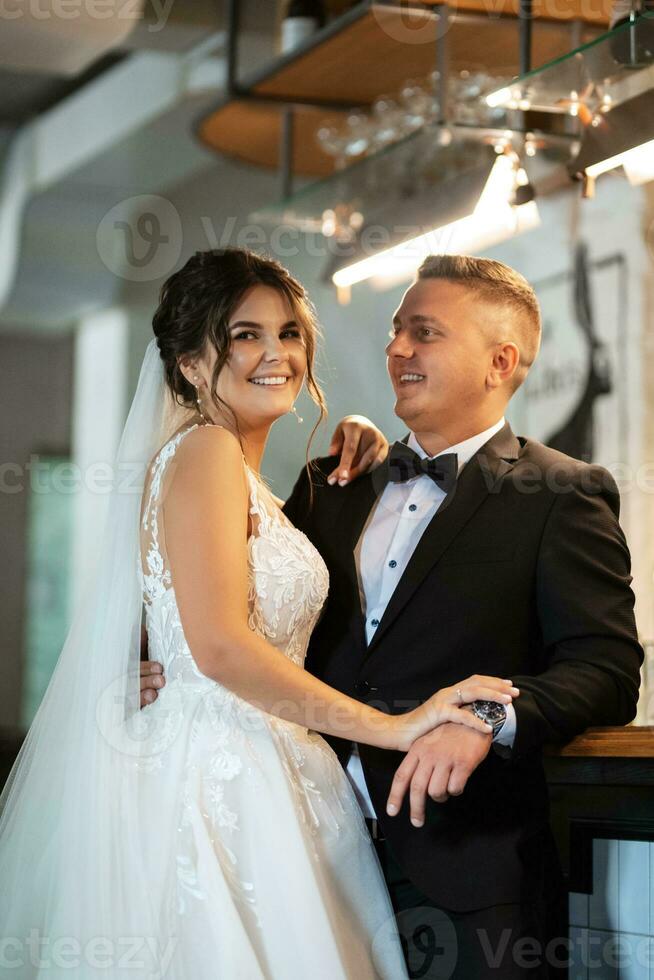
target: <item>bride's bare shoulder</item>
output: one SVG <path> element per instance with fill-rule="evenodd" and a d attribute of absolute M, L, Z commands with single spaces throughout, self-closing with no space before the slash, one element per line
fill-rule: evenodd
<path fill-rule="evenodd" d="M 188 507 L 198 507 L 204 512 L 231 514 L 233 506 L 240 510 L 248 498 L 248 485 L 245 465 L 239 441 L 229 430 L 212 425 L 200 425 L 184 435 L 174 453 L 167 468 L 162 489 L 162 500 L 165 504 L 166 518 L 169 523 L 188 511 Z"/>
<path fill-rule="evenodd" d="M 173 485 L 183 494 L 195 493 L 208 484 L 219 490 L 235 492 L 237 487 L 246 486 L 247 481 L 245 464 L 240 442 L 232 432 L 225 428 L 215 425 L 198 425 L 183 436 L 175 452 L 170 467 L 169 485 L 172 491 Z"/>
<path fill-rule="evenodd" d="M 148 463 L 146 470 L 148 477 L 152 476 L 157 465 L 166 467 L 171 458 L 179 455 L 182 445 L 191 438 L 192 431 L 205 427 L 195 423 L 190 423 L 187 421 L 168 434 L 164 441 L 160 444 Z"/>
<path fill-rule="evenodd" d="M 203 424 L 194 426 L 184 434 L 176 454 L 189 460 L 193 458 L 202 458 L 207 462 L 217 458 L 227 461 L 233 458 L 240 461 L 242 457 L 242 449 L 237 437 L 225 427 L 212 424 L 207 425 Z"/>

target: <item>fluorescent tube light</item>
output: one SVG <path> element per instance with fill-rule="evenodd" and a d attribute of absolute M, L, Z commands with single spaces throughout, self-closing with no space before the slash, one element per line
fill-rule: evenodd
<path fill-rule="evenodd" d="M 536 203 L 532 201 L 520 206 L 510 204 L 516 185 L 516 173 L 513 158 L 504 154 L 497 157 L 477 203 L 471 214 L 446 224 L 340 269 L 333 274 L 332 281 L 338 287 L 347 287 L 370 278 L 377 280 L 410 278 L 427 255 L 437 253 L 467 253 L 486 248 L 538 226 L 540 219 Z"/>
<path fill-rule="evenodd" d="M 629 180 L 632 185 L 639 185 L 654 179 L 654 139 L 638 146 L 586 167 L 586 174 L 590 177 L 595 178 L 600 175 L 621 166 L 623 167 Z"/>

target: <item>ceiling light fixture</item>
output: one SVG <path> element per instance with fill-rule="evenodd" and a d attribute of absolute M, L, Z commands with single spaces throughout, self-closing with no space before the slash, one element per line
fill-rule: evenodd
<path fill-rule="evenodd" d="M 654 139 L 628 150 L 586 167 L 586 173 L 590 178 L 595 178 L 605 173 L 622 166 L 629 180 L 632 185 L 639 185 L 654 179 Z"/>
<path fill-rule="evenodd" d="M 579 152 L 567 167 L 572 177 L 582 177 L 592 182 L 599 176 L 622 166 L 631 184 L 638 185 L 654 179 L 654 116 L 652 112 L 652 93 L 650 89 L 624 101 L 599 117 L 599 124 L 585 127 Z M 640 77 L 649 73 L 654 83 L 654 64 L 648 71 L 639 72 Z"/>
<path fill-rule="evenodd" d="M 334 272 L 331 279 L 338 288 L 345 288 L 368 279 L 389 282 L 411 277 L 428 254 L 469 253 L 489 247 L 539 225 L 540 219 L 533 193 L 525 194 L 525 173 L 514 153 L 502 153 L 495 161 L 476 205 L 471 213 L 459 219 L 442 225 L 378 253 L 355 262 Z M 521 189 L 518 199 L 524 198 L 526 203 L 515 203 L 517 189 Z"/>

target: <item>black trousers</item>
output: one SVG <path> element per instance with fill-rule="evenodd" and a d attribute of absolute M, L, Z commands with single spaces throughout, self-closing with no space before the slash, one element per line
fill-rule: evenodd
<path fill-rule="evenodd" d="M 561 928 L 568 921 L 563 913 L 565 897 L 563 892 L 533 905 L 502 905 L 461 913 L 439 908 L 416 888 L 397 864 L 386 840 L 374 841 L 390 894 L 411 980 L 560 980 L 567 977 L 567 936 Z"/>

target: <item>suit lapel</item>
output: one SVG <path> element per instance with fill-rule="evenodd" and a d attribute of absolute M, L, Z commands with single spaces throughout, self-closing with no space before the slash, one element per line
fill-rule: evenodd
<path fill-rule="evenodd" d="M 446 549 L 465 526 L 490 492 L 497 492 L 503 478 L 512 468 L 519 455 L 520 445 L 508 423 L 477 452 L 462 470 L 455 487 L 445 499 L 424 532 L 390 600 L 368 649 L 369 655 L 379 643 L 391 624 L 409 601 L 428 573 L 438 562 Z"/>

